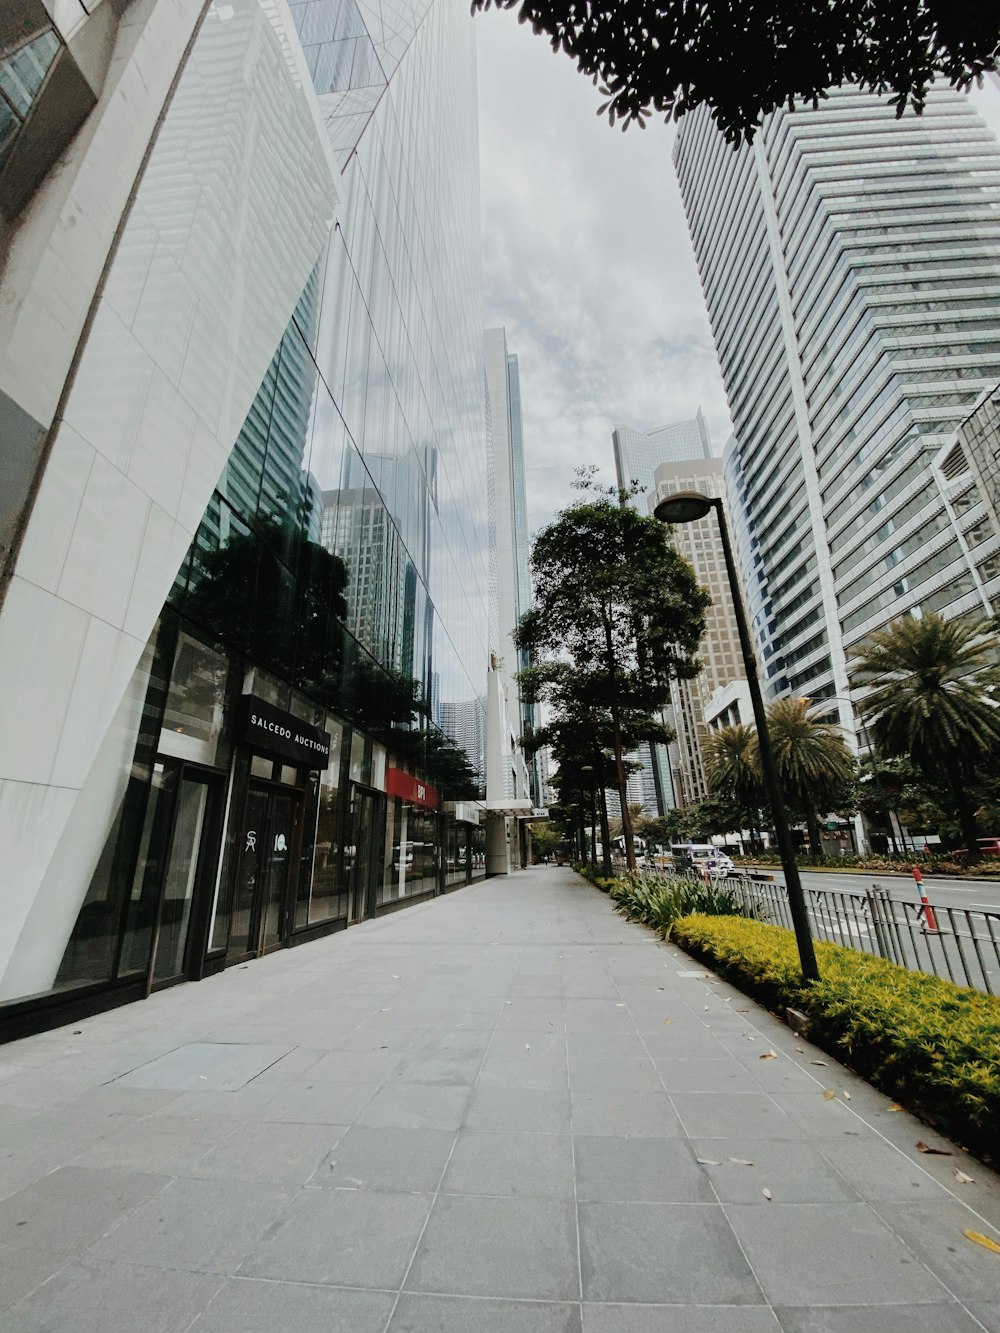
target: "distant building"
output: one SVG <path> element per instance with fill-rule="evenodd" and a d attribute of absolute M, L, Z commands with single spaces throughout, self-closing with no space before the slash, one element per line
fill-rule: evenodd
<path fill-rule="evenodd" d="M 677 804 L 686 805 L 705 798 L 708 793 L 702 746 L 707 734 L 706 708 L 711 695 L 745 678 L 739 637 L 718 522 L 713 514 L 702 521 L 674 526 L 672 542 L 693 567 L 700 584 L 708 590 L 712 601 L 706 612 L 706 629 L 699 651 L 703 671 L 693 679 L 672 682 L 672 710 L 677 739 L 671 748 Z M 698 461 L 665 463 L 655 468 L 655 487 L 648 499 L 649 510 L 673 493 L 692 490 L 711 496 L 724 496 L 725 490 L 722 459 L 708 458 Z"/>

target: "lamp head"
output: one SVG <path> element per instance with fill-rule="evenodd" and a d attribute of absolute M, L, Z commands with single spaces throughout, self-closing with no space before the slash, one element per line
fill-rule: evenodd
<path fill-rule="evenodd" d="M 655 506 L 654 515 L 660 522 L 672 524 L 684 524 L 704 518 L 713 507 L 713 499 L 698 491 L 681 491 L 667 497 Z"/>

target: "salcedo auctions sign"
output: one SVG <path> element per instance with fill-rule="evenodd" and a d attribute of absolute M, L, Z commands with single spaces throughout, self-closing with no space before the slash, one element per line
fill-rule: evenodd
<path fill-rule="evenodd" d="M 256 751 L 312 770 L 325 770 L 330 756 L 330 738 L 327 732 L 312 726 L 298 718 L 253 695 L 246 695 L 241 698 L 242 717 L 240 734 L 242 740 Z"/>
<path fill-rule="evenodd" d="M 386 791 L 388 795 L 397 796 L 411 803 L 433 809 L 437 809 L 439 802 L 439 794 L 436 788 L 396 767 L 388 766 L 386 770 Z"/>

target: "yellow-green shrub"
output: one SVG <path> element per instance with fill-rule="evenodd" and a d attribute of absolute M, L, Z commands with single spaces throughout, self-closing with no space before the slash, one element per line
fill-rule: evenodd
<path fill-rule="evenodd" d="M 808 986 L 802 981 L 793 933 L 787 930 L 746 919 L 692 915 L 675 922 L 673 940 L 738 986 L 780 1012 L 790 1006 L 805 1012 L 812 1021 L 810 1038 L 851 1065 L 872 1082 L 944 1132 L 983 1155 L 1000 1158 L 1000 999 L 931 976 L 912 972 L 882 959 L 823 942 L 815 943 L 821 981 Z"/>

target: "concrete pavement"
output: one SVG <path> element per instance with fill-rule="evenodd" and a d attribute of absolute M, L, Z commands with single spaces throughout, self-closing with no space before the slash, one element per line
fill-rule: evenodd
<path fill-rule="evenodd" d="M 234 1333 L 265 1329 L 293 1333 L 699 1333 L 1000 1333 L 1000 1257 L 964 1239 L 965 1227 L 1000 1236 L 1000 1180 L 964 1155 L 924 1157 L 914 1142 L 950 1146 L 678 951 L 615 916 L 608 900 L 569 872 L 547 866 L 460 892 L 0 1050 L 0 1329 L 17 1333 Z"/>

